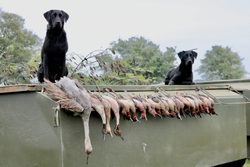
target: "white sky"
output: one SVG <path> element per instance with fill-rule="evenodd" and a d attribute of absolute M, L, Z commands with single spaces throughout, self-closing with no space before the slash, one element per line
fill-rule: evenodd
<path fill-rule="evenodd" d="M 231 46 L 233 52 L 237 52 L 242 57 L 244 57 L 243 63 L 247 71 L 250 72 L 250 0 L 168 0 L 89 0 L 80 1 L 72 0 L 68 1 L 46 0 L 41 1 L 27 0 L 5 0 L 0 3 L 0 7 L 4 11 L 18 14 L 25 19 L 25 25 L 27 29 L 31 30 L 44 40 L 47 22 L 42 14 L 51 9 L 58 9 L 63 10 L 69 14 L 69 20 L 65 25 L 69 46 L 69 52 L 74 52 L 80 54 L 85 55 L 94 50 L 102 48 L 106 49 L 112 41 L 116 41 L 118 38 L 127 39 L 133 36 L 142 36 L 159 45 L 161 50 L 164 51 L 166 47 L 173 47 L 177 46 L 177 51 L 187 50 L 197 48 L 198 57 L 194 65 L 193 70 L 197 69 L 200 65 L 200 60 L 204 58 L 205 50 L 210 50 L 213 45 Z M 195 71 L 194 76 L 194 80 L 201 78 Z"/>

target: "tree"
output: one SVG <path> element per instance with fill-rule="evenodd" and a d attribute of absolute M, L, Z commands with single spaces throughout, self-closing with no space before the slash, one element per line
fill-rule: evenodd
<path fill-rule="evenodd" d="M 196 71 L 200 74 L 203 79 L 208 80 L 218 80 L 235 79 L 239 79 L 243 77 L 247 72 L 242 64 L 243 57 L 242 59 L 238 54 L 239 53 L 232 52 L 230 47 L 226 46 L 228 47 L 223 48 L 222 46 L 216 45 L 212 46 L 212 50 L 210 50 L 206 51 L 205 58 L 201 60 L 201 64 L 202 64 Z"/>
<path fill-rule="evenodd" d="M 146 79 L 140 74 L 145 71 L 137 71 L 131 68 L 133 67 L 125 61 L 120 59 L 116 54 L 115 56 L 115 51 L 109 48 L 108 48 L 104 50 L 97 50 L 93 51 L 86 56 L 81 55 L 73 53 L 69 53 L 67 56 L 68 63 L 67 63 L 69 71 L 69 75 L 71 78 L 75 78 L 79 80 L 81 84 L 86 85 L 116 85 L 141 84 L 139 85 L 145 84 L 149 84 L 153 81 L 150 79 Z M 132 73 L 128 71 L 134 71 Z"/>
<path fill-rule="evenodd" d="M 37 70 L 33 63 L 29 60 L 34 60 L 35 63 L 37 58 L 39 54 L 41 46 L 42 39 L 41 39 L 31 31 L 24 28 L 24 24 L 25 20 L 21 16 L 11 13 L 5 12 L 0 9 L 0 84 L 6 85 L 20 83 L 31 83 L 31 79 L 35 77 L 35 70 Z M 39 63 L 36 63 L 37 68 Z"/>
<path fill-rule="evenodd" d="M 141 73 L 145 78 L 146 79 L 152 79 L 155 83 L 159 83 L 164 81 L 165 76 L 166 76 L 168 71 L 174 67 L 175 67 L 174 62 L 176 60 L 175 55 L 175 50 L 176 48 L 169 47 L 165 48 L 167 49 L 163 54 L 159 48 L 159 45 L 154 44 L 152 41 L 148 40 L 143 37 L 132 37 L 127 40 L 118 39 L 118 41 L 114 41 L 110 43 L 113 51 L 114 50 L 119 53 L 118 54 L 121 59 L 126 62 L 132 67 L 129 72 L 132 73 L 135 71 L 141 72 Z"/>

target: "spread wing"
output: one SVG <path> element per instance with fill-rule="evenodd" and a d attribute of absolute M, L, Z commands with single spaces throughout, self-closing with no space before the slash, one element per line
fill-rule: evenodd
<path fill-rule="evenodd" d="M 51 99 L 55 101 L 61 105 L 61 108 L 64 108 L 70 111 L 75 112 L 83 112 L 83 107 L 78 103 L 77 102 L 74 97 L 71 96 L 62 91 L 62 90 L 49 81 L 50 80 L 44 79 L 45 83 L 44 86 L 46 90 L 47 94 Z"/>

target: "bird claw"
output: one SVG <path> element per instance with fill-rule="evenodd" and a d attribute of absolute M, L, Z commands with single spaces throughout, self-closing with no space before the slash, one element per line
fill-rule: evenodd
<path fill-rule="evenodd" d="M 141 122 L 137 119 L 136 117 L 136 121 L 139 122 Z"/>

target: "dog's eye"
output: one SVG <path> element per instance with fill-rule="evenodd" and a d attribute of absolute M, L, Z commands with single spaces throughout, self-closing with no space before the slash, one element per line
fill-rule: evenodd
<path fill-rule="evenodd" d="M 60 14 L 59 17 L 62 18 L 64 17 Z"/>
<path fill-rule="evenodd" d="M 53 14 L 53 17 L 56 17 L 56 14 Z"/>

